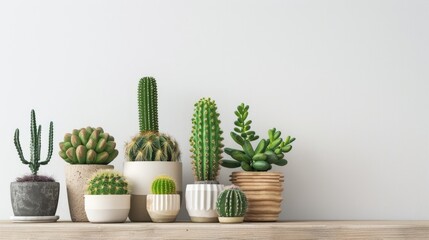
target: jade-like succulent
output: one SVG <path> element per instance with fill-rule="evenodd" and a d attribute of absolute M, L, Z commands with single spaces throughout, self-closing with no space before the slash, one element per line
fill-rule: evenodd
<path fill-rule="evenodd" d="M 250 131 L 252 120 L 247 120 L 249 105 L 240 104 L 235 112 L 237 119 L 234 123 L 236 126 L 233 132 L 230 133 L 232 139 L 244 149 L 240 150 L 229 148 L 225 148 L 225 152 L 235 160 L 222 160 L 222 166 L 229 168 L 241 167 L 244 171 L 267 171 L 271 169 L 273 164 L 280 166 L 284 166 L 288 163 L 286 159 L 284 159 L 284 154 L 292 150 L 292 145 L 289 145 L 296 139 L 289 136 L 283 140 L 281 137 L 281 132 L 276 130 L 276 128 L 268 130 L 269 139 L 261 139 L 255 149 L 252 146 L 251 142 L 257 140 L 260 136 L 256 136 L 254 131 Z"/>
<path fill-rule="evenodd" d="M 130 194 L 129 188 L 129 184 L 122 174 L 118 172 L 111 170 L 101 170 L 96 172 L 92 178 L 88 182 L 86 192 L 89 195 L 123 195 Z"/>
<path fill-rule="evenodd" d="M 156 132 L 143 132 L 133 137 L 131 141 L 126 144 L 125 151 L 126 160 L 131 161 L 180 161 L 180 151 L 178 143 L 171 137 L 165 134 Z"/>
<path fill-rule="evenodd" d="M 152 194 L 176 194 L 176 185 L 175 181 L 171 178 L 167 176 L 159 176 L 161 177 L 157 177 L 152 183 L 151 190 Z"/>
<path fill-rule="evenodd" d="M 140 132 L 153 131 L 158 132 L 158 117 L 157 94 L 157 86 L 155 78 L 151 77 L 144 77 L 139 81 L 138 92 L 138 96 L 139 118 L 139 122 Z"/>
<path fill-rule="evenodd" d="M 219 195 L 217 199 L 216 208 L 219 217 L 243 217 L 247 210 L 248 205 L 246 196 L 237 186 L 233 185 L 224 189 Z"/>
<path fill-rule="evenodd" d="M 118 154 L 118 150 L 116 150 L 116 144 L 114 140 L 114 137 L 105 132 L 102 128 L 98 127 L 98 128 L 87 127 L 79 130 L 75 129 L 70 133 L 65 134 L 64 141 L 59 143 L 60 149 L 59 155 L 67 162 L 71 164 L 108 164 L 116 158 Z"/>
<path fill-rule="evenodd" d="M 52 156 L 53 146 L 53 123 L 51 120 L 49 128 L 49 133 L 48 150 L 47 157 L 44 161 L 40 161 L 41 149 L 41 132 L 42 128 L 40 124 L 37 128 L 35 112 L 34 110 L 31 110 L 31 121 L 30 128 L 31 132 L 30 151 L 30 159 L 28 160 L 24 157 L 19 137 L 19 129 L 16 129 L 14 137 L 14 143 L 18 153 L 20 159 L 22 163 L 28 165 L 33 175 L 37 175 L 39 169 L 41 165 L 45 165 L 48 164 Z"/>
<path fill-rule="evenodd" d="M 195 108 L 192 120 L 192 134 L 190 138 L 190 142 L 191 146 L 193 170 L 196 182 L 217 182 L 220 167 L 219 166 L 222 156 L 223 151 L 222 136 L 222 131 L 220 127 L 219 113 L 217 111 L 217 107 L 215 101 L 208 98 L 202 98 L 195 104 Z"/>

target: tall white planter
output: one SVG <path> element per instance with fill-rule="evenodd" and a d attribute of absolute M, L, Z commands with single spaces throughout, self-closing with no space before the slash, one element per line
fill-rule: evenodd
<path fill-rule="evenodd" d="M 148 194 L 147 197 L 147 210 L 153 222 L 174 222 L 180 210 L 180 194 Z"/>
<path fill-rule="evenodd" d="M 128 216 L 130 209 L 130 195 L 85 195 L 85 211 L 89 221 L 96 223 L 114 223 L 125 222 Z"/>
<path fill-rule="evenodd" d="M 124 175 L 130 184 L 131 189 L 131 207 L 129 215 L 130 220 L 134 222 L 147 222 L 151 221 L 146 205 L 147 195 L 151 193 L 151 184 L 155 178 L 162 175 L 166 175 L 172 178 L 176 183 L 176 193 L 182 195 L 182 162 L 153 161 L 128 161 L 124 163 Z"/>
<path fill-rule="evenodd" d="M 218 215 L 216 211 L 216 204 L 217 198 L 220 193 L 224 188 L 224 185 L 220 184 L 188 184 L 186 188 L 186 208 L 190 217 L 192 222 L 218 222 Z"/>

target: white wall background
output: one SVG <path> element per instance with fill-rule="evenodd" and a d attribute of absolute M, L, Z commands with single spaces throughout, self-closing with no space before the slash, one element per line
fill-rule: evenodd
<path fill-rule="evenodd" d="M 289 166 L 275 169 L 284 172 L 286 177 L 282 219 L 429 219 L 429 1 L 373 1 L 313 0 L 279 1 L 269 0 L 163 1 L 105 1 L 8 0 L 0 2 L 0 102 L 1 106 L 0 129 L 1 162 L 0 173 L 0 219 L 8 219 L 12 214 L 9 193 L 9 182 L 30 170 L 19 162 L 12 140 L 15 128 L 20 127 L 24 146 L 28 146 L 30 109 L 36 109 L 39 123 L 44 126 L 43 144 L 44 157 L 47 147 L 47 126 L 51 119 L 55 125 L 55 153 L 64 133 L 85 126 L 101 126 L 116 137 L 121 154 L 113 163 L 121 171 L 123 162 L 123 144 L 138 131 L 136 88 L 140 76 L 152 75 L 158 79 L 160 129 L 176 137 L 181 145 L 184 165 L 184 183 L 192 183 L 188 138 L 190 134 L 193 103 L 203 96 L 210 96 L 217 101 L 225 134 L 225 146 L 232 146 L 233 142 L 227 135 L 233 127 L 234 109 L 241 101 L 251 105 L 250 116 L 258 133 L 263 136 L 273 126 L 297 138 L 293 151 L 288 155 Z M 64 180 L 64 162 L 56 153 L 49 165 L 41 168 L 41 172 L 54 175 L 62 184 L 58 213 L 62 219 L 69 219 Z M 221 182 L 227 184 L 230 170 L 222 169 Z M 181 219 L 187 218 L 183 211 Z"/>

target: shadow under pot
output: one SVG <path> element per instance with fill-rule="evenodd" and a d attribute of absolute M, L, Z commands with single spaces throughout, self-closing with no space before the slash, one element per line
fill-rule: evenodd
<path fill-rule="evenodd" d="M 58 204 L 60 185 L 58 182 L 12 182 L 10 186 L 11 200 L 13 211 L 15 216 L 55 216 Z"/>

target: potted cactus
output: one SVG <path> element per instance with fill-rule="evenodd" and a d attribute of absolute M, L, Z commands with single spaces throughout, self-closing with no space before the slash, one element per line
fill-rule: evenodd
<path fill-rule="evenodd" d="M 242 223 L 244 219 L 244 216 L 247 210 L 247 199 L 245 194 L 237 186 L 234 185 L 227 187 L 219 194 L 216 205 L 216 209 L 219 216 L 218 218 L 220 223 Z"/>
<path fill-rule="evenodd" d="M 125 149 L 125 154 L 126 160 L 124 164 L 124 174 L 131 183 L 131 208 L 129 217 L 132 222 L 139 222 L 152 221 L 147 211 L 146 204 L 147 195 L 150 194 L 151 184 L 157 176 L 164 175 L 170 176 L 177 184 L 176 191 L 180 195 L 182 192 L 182 164 L 180 161 L 180 151 L 178 143 L 169 135 L 159 132 L 158 121 L 157 90 L 156 80 L 151 77 L 145 77 L 139 80 L 138 93 L 138 99 L 139 121 L 140 132 L 127 143 Z"/>
<path fill-rule="evenodd" d="M 85 207 L 86 214 L 90 222 L 97 223 L 116 223 L 125 222 L 128 216 L 130 208 L 130 198 L 129 185 L 127 181 L 123 176 L 123 175 L 115 171 L 108 169 L 103 169 L 96 172 L 93 177 L 91 177 L 86 186 Z"/>
<path fill-rule="evenodd" d="M 59 217 L 55 215 L 58 203 L 60 184 L 51 177 L 38 174 L 40 166 L 48 164 L 52 156 L 53 146 L 53 122 L 50 122 L 49 131 L 48 151 L 46 159 L 41 162 L 41 124 L 37 127 L 35 111 L 31 109 L 31 124 L 30 159 L 25 159 L 20 142 L 19 129 L 16 129 L 14 137 L 14 143 L 20 159 L 23 164 L 28 165 L 31 171 L 31 174 L 17 178 L 16 182 L 12 182 L 10 186 L 11 199 L 14 216 L 11 220 L 18 221 L 43 221 L 45 222 L 56 221 Z"/>
<path fill-rule="evenodd" d="M 176 193 L 176 185 L 173 179 L 167 176 L 160 176 L 155 179 L 152 184 L 151 190 L 152 194 L 147 195 L 147 210 L 149 214 L 152 221 L 161 223 L 166 222 L 174 222 L 180 210 L 180 195 Z"/>
<path fill-rule="evenodd" d="M 192 222 L 218 222 L 218 216 L 216 212 L 216 202 L 218 194 L 223 190 L 224 186 L 218 183 L 217 178 L 219 173 L 222 150 L 222 132 L 220 125 L 219 115 L 217 112 L 217 107 L 215 102 L 209 98 L 201 98 L 195 105 L 195 109 L 192 120 L 192 134 L 190 140 L 192 156 L 191 155 L 195 180 L 195 184 L 188 184 L 186 188 L 186 207 Z"/>
<path fill-rule="evenodd" d="M 229 168 L 241 167 L 246 172 L 233 172 L 230 179 L 234 185 L 237 185 L 247 196 L 249 208 L 245 216 L 245 221 L 277 221 L 281 210 L 282 193 L 283 189 L 282 184 L 284 177 L 281 172 L 266 172 L 272 169 L 272 165 L 285 166 L 288 162 L 284 158 L 284 154 L 292 150 L 292 145 L 289 145 L 296 139 L 289 136 L 284 139 L 281 138 L 281 132 L 273 128 L 268 131 L 268 139 L 261 139 L 254 149 L 251 143 L 259 138 L 251 128 L 252 121 L 247 119 L 249 106 L 242 103 L 235 112 L 237 119 L 234 123 L 236 126 L 233 132 L 230 133 L 231 137 L 237 144 L 241 146 L 242 150 L 229 148 L 225 148 L 225 152 L 234 160 L 222 160 L 222 166 Z"/>
<path fill-rule="evenodd" d="M 73 222 L 87 222 L 88 220 L 84 208 L 84 201 L 85 185 L 89 178 L 97 171 L 101 169 L 113 169 L 113 165 L 107 165 L 117 157 L 118 152 L 114 138 L 100 127 L 96 128 L 90 127 L 85 127 L 87 128 L 75 129 L 70 133 L 65 134 L 63 141 L 59 143 L 60 150 L 59 153 L 60 157 L 68 163 L 66 166 L 66 184 L 70 215 Z"/>

